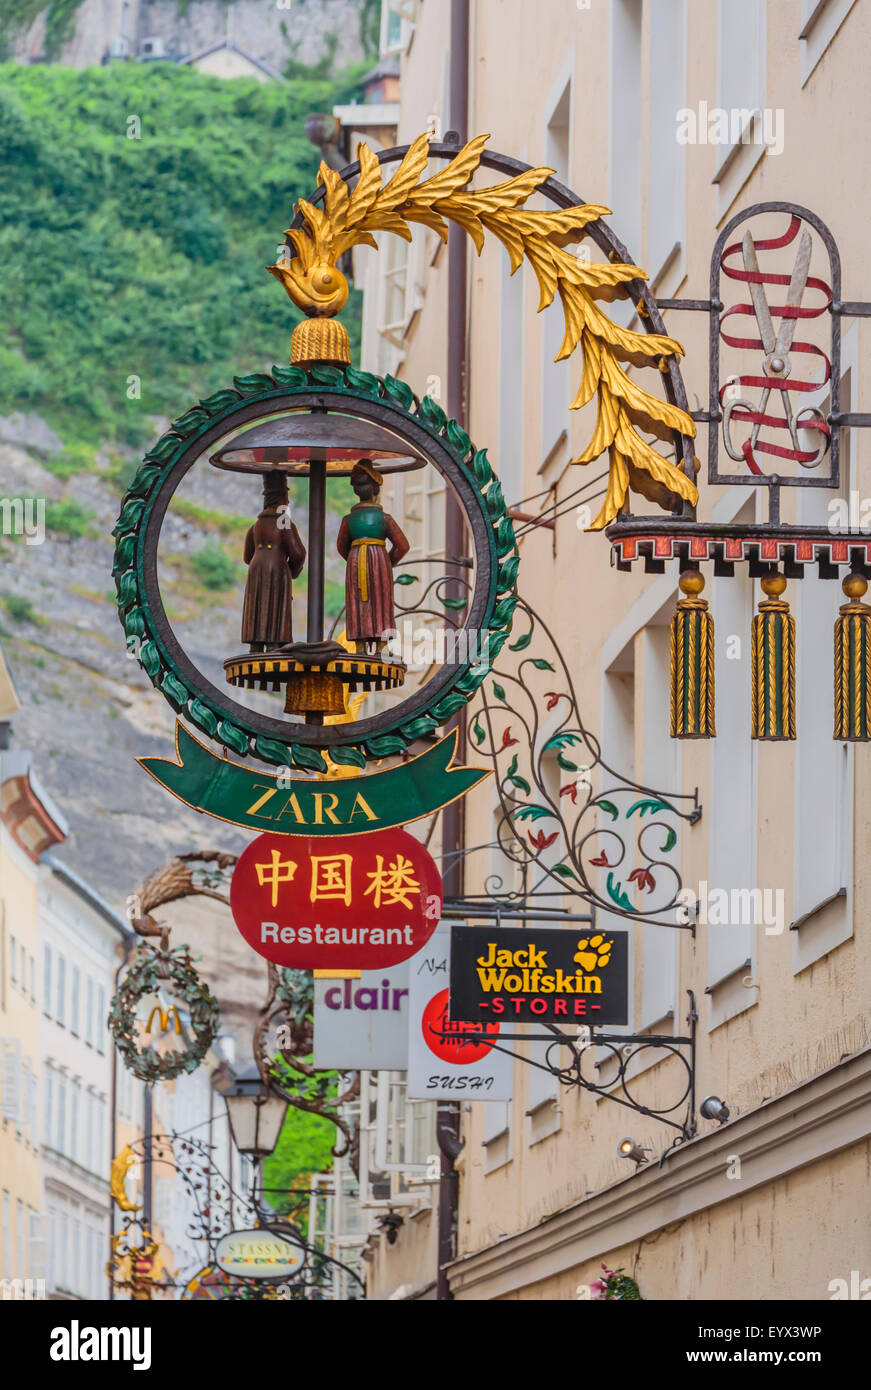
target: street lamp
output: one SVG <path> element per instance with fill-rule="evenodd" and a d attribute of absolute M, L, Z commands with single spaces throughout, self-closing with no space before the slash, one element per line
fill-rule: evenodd
<path fill-rule="evenodd" d="M 242 1074 L 234 1077 L 224 1096 L 232 1136 L 237 1149 L 255 1162 L 260 1162 L 275 1150 L 288 1105 L 288 1100 L 265 1087 L 256 1068 L 252 1066 Z"/>

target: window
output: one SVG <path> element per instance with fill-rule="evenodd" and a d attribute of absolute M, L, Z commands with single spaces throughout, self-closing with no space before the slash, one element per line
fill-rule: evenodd
<path fill-rule="evenodd" d="M 71 988 L 70 1026 L 73 1033 L 78 1036 L 80 1031 L 79 1018 L 80 974 L 80 969 L 78 965 L 74 965 L 72 969 Z"/>
<path fill-rule="evenodd" d="M 26 1136 L 30 1123 L 29 1109 L 31 1097 L 30 1082 L 30 1061 L 26 1057 L 22 1063 L 21 1076 L 21 1102 L 16 1119 L 16 1129 L 18 1134 Z"/>
<path fill-rule="evenodd" d="M 57 975 L 56 1020 L 61 1026 L 65 1026 L 66 1018 L 65 1007 L 66 985 L 66 962 L 64 956 L 59 953 L 57 960 Z"/>
<path fill-rule="evenodd" d="M 32 953 L 29 958 L 30 972 L 30 992 L 31 998 L 34 1002 L 36 999 L 36 986 L 35 979 L 36 969 L 35 958 Z"/>
<path fill-rule="evenodd" d="M 795 748 L 795 850 L 793 884 L 793 969 L 799 972 L 853 935 L 852 867 L 853 750 L 851 745 L 824 736 L 832 718 L 832 674 L 819 654 L 831 649 L 833 620 L 837 606 L 833 601 L 833 583 L 796 584 L 794 599 L 797 633 L 796 673 L 797 737 Z M 799 522 L 804 525 L 829 524 L 832 493 L 816 495 L 812 489 L 802 489 L 799 498 Z M 855 323 L 844 337 L 842 362 L 850 364 L 841 379 L 841 410 L 857 409 L 851 386 L 858 365 Z M 841 438 L 840 489 L 833 495 L 848 504 L 857 485 L 852 464 L 852 431 L 844 431 Z M 827 414 L 832 406 L 824 387 L 820 399 L 806 398 Z"/>
<path fill-rule="evenodd" d="M 28 1214 L 29 1240 L 30 1277 L 35 1280 L 46 1279 L 47 1253 L 46 1220 L 43 1215 L 32 1210 Z"/>
<path fill-rule="evenodd" d="M 718 216 L 722 216 L 765 151 L 763 115 L 766 98 L 766 0 L 719 0 L 718 47 L 718 84 L 717 107 L 728 116 L 728 138 L 722 138 L 716 150 L 716 169 L 714 180 L 719 186 Z"/>
<path fill-rule="evenodd" d="M 565 326 L 558 302 L 549 306 L 542 315 L 542 342 L 543 346 L 541 408 L 541 461 L 546 461 L 554 452 L 563 436 L 567 435 L 566 422 L 568 408 L 572 398 L 569 362 L 555 362 L 563 342 Z M 558 85 L 561 89 L 552 104 L 545 137 L 545 163 L 554 169 L 557 180 L 569 185 L 571 173 L 571 126 L 572 98 L 571 79 L 563 77 Z"/>
<path fill-rule="evenodd" d="M 43 988 L 44 1014 L 50 1017 L 51 1002 L 52 994 L 52 954 L 50 946 L 44 944 L 43 961 L 43 973 L 44 971 Z"/>
<path fill-rule="evenodd" d="M 97 1049 L 100 1054 L 105 1053 L 105 1036 L 107 1029 L 105 1001 L 105 992 L 104 988 L 101 984 L 97 990 L 97 1008 L 96 1031 Z"/>
<path fill-rule="evenodd" d="M 66 1122 L 67 1100 L 67 1085 L 66 1080 L 63 1076 L 59 1076 L 57 1086 L 57 1123 L 55 1148 L 61 1153 L 66 1153 Z"/>
<path fill-rule="evenodd" d="M 69 1287 L 67 1278 L 68 1264 L 68 1217 L 65 1211 L 60 1217 L 59 1224 L 60 1229 L 59 1254 L 57 1272 L 57 1287 L 65 1289 Z"/>
<path fill-rule="evenodd" d="M 613 212 L 612 223 L 632 257 L 641 257 L 641 204 L 643 119 L 641 58 L 642 0 L 613 0 L 610 7 L 611 35 L 609 123 L 610 127 L 609 204 Z M 633 312 L 631 305 L 619 306 L 627 323 Z M 616 318 L 615 306 L 608 311 Z"/>
<path fill-rule="evenodd" d="M 99 1171 L 102 1165 L 106 1133 L 106 1097 L 98 1097 L 98 1119 L 96 1135 L 96 1153 L 94 1163 L 94 1171 Z"/>
<path fill-rule="evenodd" d="M 716 616 L 715 633 L 717 680 L 717 737 L 712 741 L 709 881 L 705 891 L 726 890 L 730 904 L 738 897 L 732 890 L 753 890 L 756 878 L 757 805 L 756 796 L 756 743 L 750 738 L 750 643 L 753 612 L 753 581 L 737 573 L 733 579 L 714 579 L 711 607 Z M 753 955 L 756 928 L 748 922 L 709 922 L 706 929 L 708 944 L 708 989 L 712 994 L 712 1021 L 715 1025 L 754 1003 L 756 992 L 741 988 L 740 976 Z M 728 992 L 713 990 L 729 982 Z"/>
<path fill-rule="evenodd" d="M 17 1124 L 20 1107 L 22 1103 L 20 1095 L 20 1070 L 21 1046 L 19 1038 L 3 1037 L 0 1041 L 0 1115 L 5 1120 L 14 1120 Z"/>
<path fill-rule="evenodd" d="M 802 28 L 799 35 L 802 52 L 802 86 L 807 81 L 853 7 L 855 0 L 802 0 Z"/>
<path fill-rule="evenodd" d="M 71 1222 L 72 1228 L 72 1269 L 70 1279 L 70 1286 L 75 1293 L 83 1293 L 81 1286 L 82 1282 L 83 1254 L 81 1239 L 81 1224 L 78 1218 L 74 1217 Z"/>
<path fill-rule="evenodd" d="M 503 256 L 501 263 L 500 335 L 499 354 L 499 450 L 497 470 L 507 504 L 516 504 L 524 498 L 524 408 L 525 402 L 524 375 L 524 267 L 511 276 L 510 258 Z"/>
<path fill-rule="evenodd" d="M 636 647 L 642 667 L 644 735 L 640 752 L 642 764 L 640 781 L 646 786 L 669 794 L 681 790 L 680 767 L 680 742 L 669 737 L 670 631 L 665 622 L 647 626 L 641 633 Z M 637 933 L 637 944 L 641 954 L 641 994 L 639 1026 L 641 1030 L 652 1028 L 674 1014 L 678 974 L 680 930 L 674 927 L 645 925 Z M 681 847 L 681 821 L 675 824 L 678 838 L 671 851 L 662 854 L 663 860 L 679 870 Z M 672 612 L 674 604 L 672 599 L 666 607 Z"/>
<path fill-rule="evenodd" d="M 402 53 L 407 49 L 414 27 L 417 9 L 417 0 L 382 0 L 380 47 L 382 57 Z"/>
<path fill-rule="evenodd" d="M 11 1256 L 10 1233 L 10 1198 L 8 1192 L 4 1191 L 2 1197 L 2 1273 L 4 1278 L 11 1277 L 11 1268 L 10 1264 Z"/>
<path fill-rule="evenodd" d="M 86 1031 L 85 1040 L 87 1045 L 93 1046 L 94 1042 L 94 1033 L 93 1029 L 94 1013 L 94 983 L 93 978 L 89 976 L 87 981 L 86 1002 Z"/>
<path fill-rule="evenodd" d="M 526 1087 L 527 1143 L 534 1143 L 557 1131 L 561 1123 L 559 1105 L 560 1084 L 555 1075 L 539 1066 L 525 1067 Z M 549 802 L 561 808 L 560 788 L 563 776 L 554 754 L 543 756 L 540 764 L 543 783 Z M 564 836 L 560 833 L 553 845 L 541 851 L 538 862 L 544 869 L 551 868 L 564 856 L 565 848 Z M 528 1055 L 540 1063 L 544 1063 L 548 1044 L 528 1044 Z M 529 1030 L 532 1034 L 540 1036 L 543 1029 L 534 1023 Z M 546 898 L 542 900 L 542 906 L 555 906 L 559 903 Z M 547 881 L 541 886 L 546 890 L 554 888 L 553 881 Z"/>
<path fill-rule="evenodd" d="M 17 1224 L 17 1251 L 18 1259 L 16 1275 L 21 1280 L 26 1277 L 25 1250 L 25 1212 L 22 1200 L 18 1199 L 16 1204 Z"/>
<path fill-rule="evenodd" d="M 78 1145 L 80 1084 L 74 1081 L 71 1085 L 70 1130 L 70 1140 L 69 1155 L 74 1161 L 78 1161 L 79 1157 Z"/>
<path fill-rule="evenodd" d="M 10 981 L 14 984 L 18 983 L 17 976 L 17 946 L 16 937 L 10 933 Z"/>
<path fill-rule="evenodd" d="M 87 1123 L 85 1137 L 85 1147 L 84 1164 L 92 1172 L 95 1165 L 93 1161 L 95 1110 L 95 1096 L 89 1089 L 87 1097 Z"/>
<path fill-rule="evenodd" d="M 636 661 L 640 632 L 648 619 L 646 606 L 643 617 L 634 607 L 611 637 L 602 654 L 603 677 L 602 686 L 602 758 L 619 776 L 631 781 L 637 777 L 636 747 L 641 740 L 637 737 L 636 703 L 643 688 L 642 679 L 636 679 Z M 606 1045 L 595 1048 L 598 1084 L 610 1085 L 616 1078 L 615 1056 Z M 598 932 L 626 931 L 626 919 L 597 906 L 595 927 Z M 612 1025 L 609 1032 L 633 1032 L 636 1020 L 636 1000 L 630 988 L 627 1025 Z M 629 980 L 635 979 L 635 933 L 628 932 Z M 600 793 L 613 786 L 616 779 L 606 772 L 593 769 L 590 776 L 601 778 Z M 608 865 L 599 868 L 599 888 L 602 899 L 607 895 L 607 879 L 612 871 Z M 605 831 L 610 823 L 600 814 L 597 827 Z M 600 840 L 602 851 L 606 849 L 608 834 Z M 614 856 L 605 854 L 611 862 Z"/>
<path fill-rule="evenodd" d="M 484 1103 L 484 1123 L 483 1142 L 485 1150 L 484 1169 L 487 1174 L 511 1160 L 511 1102 L 488 1101 Z"/>
<path fill-rule="evenodd" d="M 650 60 L 649 141 L 647 181 L 647 234 L 646 265 L 651 275 L 653 290 L 662 293 L 662 281 L 678 283 L 685 233 L 685 178 L 686 146 L 676 140 L 676 114 L 686 106 L 686 0 L 659 0 L 650 9 Z"/>
<path fill-rule="evenodd" d="M 45 1067 L 45 1105 L 43 1142 L 48 1147 L 53 1147 L 52 1137 L 53 1133 L 54 1079 L 54 1071 L 49 1065 Z"/>

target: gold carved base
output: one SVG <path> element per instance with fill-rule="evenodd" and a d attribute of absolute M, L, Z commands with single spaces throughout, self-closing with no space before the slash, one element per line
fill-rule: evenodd
<path fill-rule="evenodd" d="M 242 688 L 278 691 L 285 687 L 285 713 L 299 715 L 341 715 L 346 712 L 345 693 L 365 692 L 397 689 L 404 683 L 406 668 L 401 661 L 385 659 L 381 656 L 349 653 L 334 644 L 326 643 L 311 648 L 306 644 L 265 652 L 249 652 L 224 661 L 225 676 L 228 683 Z"/>
<path fill-rule="evenodd" d="M 349 335 L 344 325 L 337 320 L 324 318 L 309 318 L 298 324 L 292 333 L 290 365 L 306 366 L 318 363 L 335 363 L 341 365 L 351 365 Z"/>
<path fill-rule="evenodd" d="M 287 680 L 284 713 L 295 714 L 321 713 L 327 715 L 342 715 L 345 711 L 343 682 L 336 675 L 325 672 L 317 671 L 290 675 Z"/>

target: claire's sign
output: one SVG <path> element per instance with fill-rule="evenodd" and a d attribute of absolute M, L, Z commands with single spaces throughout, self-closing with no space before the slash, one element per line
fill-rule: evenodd
<path fill-rule="evenodd" d="M 316 979 L 314 983 L 314 1027 L 313 1066 L 325 1070 L 406 1070 L 408 1063 L 408 1027 L 409 961 L 387 969 L 363 972 L 358 979 Z"/>
<path fill-rule="evenodd" d="M 450 1016 L 455 1021 L 508 1020 L 557 1023 L 622 1024 L 628 1023 L 628 938 L 626 932 L 594 932 L 583 935 L 567 927 L 550 930 L 456 926 L 451 929 Z"/>
<path fill-rule="evenodd" d="M 404 961 L 419 951 L 435 930 L 441 915 L 443 885 L 437 867 L 425 847 L 405 831 L 394 829 L 368 835 L 314 840 L 289 839 L 282 835 L 260 835 L 240 856 L 231 882 L 230 905 L 237 927 L 254 950 L 277 965 L 301 969 L 379 969 Z"/>

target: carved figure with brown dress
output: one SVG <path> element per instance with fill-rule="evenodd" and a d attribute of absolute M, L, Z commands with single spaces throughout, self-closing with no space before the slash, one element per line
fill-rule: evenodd
<path fill-rule="evenodd" d="M 288 501 L 287 479 L 282 473 L 272 472 L 264 476 L 264 507 L 253 526 L 248 531 L 245 542 L 244 557 L 248 570 L 243 608 L 242 639 L 254 651 L 261 651 L 292 643 L 292 580 L 300 576 L 306 557 L 305 547 L 287 509 Z"/>

